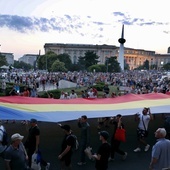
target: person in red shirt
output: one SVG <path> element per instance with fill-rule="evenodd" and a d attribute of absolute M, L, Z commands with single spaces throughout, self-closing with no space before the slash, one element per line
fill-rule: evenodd
<path fill-rule="evenodd" d="M 24 98 L 25 97 L 29 97 L 30 95 L 30 93 L 27 87 L 25 87 L 23 93 Z"/>

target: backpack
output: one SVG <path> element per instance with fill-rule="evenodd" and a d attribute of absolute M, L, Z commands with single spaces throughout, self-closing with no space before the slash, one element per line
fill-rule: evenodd
<path fill-rule="evenodd" d="M 67 137 L 68 140 L 69 136 L 72 136 L 74 139 L 74 143 L 72 147 L 73 152 L 74 151 L 78 150 L 79 146 L 79 143 L 76 135 L 72 134 Z"/>
<path fill-rule="evenodd" d="M 6 131 L 1 129 L 0 130 L 3 132 L 3 136 L 1 144 L 2 142 L 2 145 L 8 145 L 8 135 Z"/>

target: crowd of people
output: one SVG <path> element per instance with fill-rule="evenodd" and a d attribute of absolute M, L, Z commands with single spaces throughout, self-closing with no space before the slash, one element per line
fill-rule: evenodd
<path fill-rule="evenodd" d="M 104 92 L 103 97 L 114 97 L 121 94 L 116 94 L 108 89 L 107 85 L 112 85 L 117 86 L 122 93 L 123 94 L 129 93 L 142 94 L 150 93 L 154 92 L 163 93 L 169 92 L 170 85 L 169 84 L 169 76 L 166 72 L 154 70 L 148 71 L 144 71 L 135 70 L 131 71 L 126 71 L 119 73 L 112 73 L 80 72 L 70 72 L 64 73 L 60 72 L 56 73 L 41 73 L 39 72 L 20 75 L 17 73 L 13 74 L 9 79 L 8 77 L 1 82 L 1 89 L 4 91 L 6 88 L 6 82 L 15 82 L 15 93 L 21 93 L 20 90 L 19 85 L 22 84 L 29 88 L 30 93 L 29 96 L 32 97 L 36 97 L 38 92 L 41 86 L 42 91 L 46 91 L 48 86 L 50 86 L 54 89 L 62 88 L 60 84 L 60 80 L 66 80 L 72 82 L 76 84 L 75 88 L 87 87 L 87 91 L 82 90 L 82 97 L 85 93 L 85 97 L 96 98 L 98 97 L 96 89 L 91 89 L 91 87 L 99 82 L 103 82 L 106 85 L 103 90 Z M 13 91 L 10 92 L 13 94 Z"/>
<path fill-rule="evenodd" d="M 2 124 L 0 127 L 0 156 L 4 159 L 5 165 L 7 170 L 20 170 L 31 169 L 32 163 L 32 157 L 34 153 L 38 153 L 39 149 L 40 141 L 40 130 L 36 119 L 31 119 L 29 122 L 30 126 L 26 125 L 26 130 L 28 130 L 28 135 L 24 143 L 22 143 L 24 136 L 20 135 L 20 133 L 14 133 L 11 137 L 11 141 L 10 145 L 3 145 L 3 131 L 5 131 L 5 128 Z M 120 113 L 118 115 L 109 119 L 110 126 L 112 126 L 112 131 L 102 130 L 99 131 L 99 139 L 101 143 L 97 150 L 92 152 L 92 160 L 96 162 L 94 166 L 96 170 L 107 170 L 109 166 L 109 161 L 114 161 L 115 154 L 121 155 L 122 160 L 125 161 L 128 155 L 128 153 L 120 148 L 122 142 L 115 137 L 116 131 L 118 129 L 127 129 L 123 122 L 123 117 Z M 170 168 L 170 141 L 168 138 L 166 129 L 163 127 L 158 127 L 155 133 L 155 137 L 158 139 L 155 145 L 152 147 L 150 164 L 147 166 L 151 170 L 161 170 L 164 168 Z M 59 124 L 64 133 L 63 139 L 61 145 L 61 150 L 58 154 L 58 158 L 61 164 L 60 165 L 61 170 L 65 170 L 72 169 L 72 156 L 74 153 L 73 149 L 75 140 L 72 135 L 72 130 L 70 124 L 65 124 L 63 125 Z M 135 115 L 135 119 L 139 122 L 136 130 L 137 142 L 137 147 L 133 152 L 141 152 L 142 148 L 142 144 L 144 146 L 143 150 L 147 153 L 150 148 L 147 140 L 148 134 L 148 127 L 149 123 L 153 118 L 150 108 L 143 108 L 142 112 Z M 80 155 L 77 160 L 77 166 L 86 166 L 87 158 L 88 158 L 84 151 L 87 148 L 92 145 L 91 140 L 91 127 L 89 123 L 86 115 L 82 115 L 77 122 L 77 127 L 80 128 L 81 133 L 79 143 L 79 153 Z M 40 161 L 40 165 L 45 167 L 46 170 L 50 170 L 50 163 L 46 161 L 41 157 Z"/>
<path fill-rule="evenodd" d="M 103 89 L 103 98 L 116 97 L 123 94 L 132 93 L 138 94 L 155 93 L 168 93 L 170 88 L 169 78 L 166 76 L 162 78 L 165 73 L 156 71 L 126 71 L 122 73 L 86 73 L 82 72 L 54 73 L 29 75 L 25 78 L 17 75 L 11 78 L 14 80 L 15 84 L 11 90 L 9 95 L 19 95 L 27 97 L 37 97 L 37 89 L 42 85 L 44 92 L 47 84 L 51 84 L 55 85 L 55 88 L 59 88 L 60 80 L 67 80 L 76 83 L 76 88 L 80 88 L 83 86 L 87 87 L 87 90 L 81 90 L 81 98 L 98 98 L 98 91 L 92 86 L 98 82 L 106 83 Z M 36 119 L 30 119 L 30 128 L 28 131 L 28 136 L 26 142 L 22 143 L 24 137 L 18 133 L 13 134 L 11 137 L 11 143 L 8 147 L 3 145 L 2 144 L 2 137 L 5 130 L 3 126 L 0 127 L 0 146 L 0 154 L 5 162 L 7 170 L 22 170 L 31 168 L 32 156 L 33 154 L 38 152 L 40 141 L 40 131 Z M 112 126 L 113 128 L 112 134 L 105 130 L 99 132 L 99 140 L 101 141 L 101 145 L 92 157 L 95 161 L 95 170 L 108 170 L 108 161 L 113 161 L 116 153 L 122 156 L 122 160 L 126 160 L 128 153 L 120 148 L 121 141 L 115 139 L 116 129 L 126 129 L 122 119 L 122 115 L 119 114 L 113 118 L 99 118 L 99 124 L 98 129 L 100 130 L 104 123 L 105 127 Z M 151 161 L 148 167 L 151 170 L 161 170 L 164 168 L 170 168 L 170 142 L 166 135 L 170 133 L 166 128 L 158 127 L 155 133 L 155 136 L 158 140 L 152 149 Z M 153 116 L 151 112 L 150 108 L 144 108 L 141 113 L 135 114 L 135 120 L 139 122 L 136 132 L 137 142 L 137 147 L 133 149 L 135 153 L 141 152 L 143 146 L 144 152 L 147 152 L 151 147 L 147 140 L 148 134 L 148 128 L 149 122 L 153 120 Z M 57 155 L 61 163 L 61 170 L 72 169 L 72 164 L 71 159 L 73 151 L 74 140 L 71 135 L 72 131 L 70 126 L 68 124 L 60 126 L 64 133 L 63 141 L 61 147 L 61 152 Z M 77 127 L 81 129 L 81 137 L 79 143 L 79 149 L 80 155 L 77 164 L 83 167 L 86 163 L 86 156 L 84 150 L 91 145 L 90 136 L 90 125 L 85 114 L 78 119 Z M 70 99 L 79 98 L 74 89 L 70 93 L 62 91 L 61 94 L 60 99 Z M 47 170 L 50 168 L 50 163 L 42 159 L 41 160 L 41 164 Z M 120 93 L 110 92 L 109 85 L 117 86 Z M 26 85 L 22 93 L 20 92 L 19 83 L 23 83 Z M 2 84 L 2 89 L 5 90 L 5 80 Z M 49 98 L 53 98 L 53 94 L 48 94 Z M 31 87 L 28 91 L 27 87 Z"/>

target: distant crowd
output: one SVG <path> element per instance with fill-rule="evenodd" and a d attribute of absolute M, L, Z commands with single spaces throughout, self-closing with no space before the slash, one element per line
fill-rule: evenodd
<path fill-rule="evenodd" d="M 4 92 L 6 88 L 6 82 L 15 82 L 14 88 L 10 94 L 13 95 L 18 94 L 25 95 L 25 92 L 20 92 L 20 84 L 23 84 L 28 91 L 29 89 L 29 94 L 26 93 L 26 96 L 33 97 L 37 97 L 38 91 L 42 90 L 43 91 L 47 91 L 47 89 L 64 89 L 60 83 L 61 80 L 64 80 L 75 83 L 75 86 L 69 95 L 67 91 L 65 94 L 64 90 L 60 98 L 62 99 L 66 99 L 79 97 L 77 96 L 71 94 L 75 93 L 76 89 L 83 87 L 87 88 L 86 90 L 82 90 L 82 94 L 80 97 L 96 98 L 98 97 L 97 90 L 93 86 L 99 82 L 105 83 L 105 87 L 103 89 L 103 97 L 115 97 L 123 94 L 132 93 L 136 94 L 157 93 L 165 93 L 169 92 L 170 87 L 170 83 L 169 76 L 166 72 L 156 71 L 158 70 L 146 71 L 139 71 L 135 70 L 133 71 L 126 71 L 119 73 L 113 73 L 77 72 L 73 72 L 61 73 L 63 72 L 55 73 L 27 73 L 20 75 L 16 73 L 6 77 L 1 81 L 1 88 Z M 113 86 L 111 85 L 118 87 L 118 93 L 110 90 L 108 86 Z M 49 95 L 50 98 L 54 97 Z M 63 97 L 64 93 L 66 97 Z"/>

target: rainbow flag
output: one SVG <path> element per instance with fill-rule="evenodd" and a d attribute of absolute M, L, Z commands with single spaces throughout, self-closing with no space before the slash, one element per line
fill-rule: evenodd
<path fill-rule="evenodd" d="M 17 96 L 12 96 L 0 97 L 0 120 L 28 120 L 32 118 L 35 118 L 40 121 L 53 122 L 59 122 L 71 120 L 75 120 L 83 115 L 87 115 L 88 118 L 111 117 L 116 115 L 121 114 L 125 116 L 132 115 L 142 112 L 144 107 L 150 107 L 152 114 L 165 113 L 170 113 L 170 95 L 166 94 L 158 93 L 150 93 L 148 94 L 129 94 L 121 96 L 114 98 L 108 98 L 86 99 L 82 98 L 63 100 L 59 99 L 37 98 Z"/>

